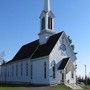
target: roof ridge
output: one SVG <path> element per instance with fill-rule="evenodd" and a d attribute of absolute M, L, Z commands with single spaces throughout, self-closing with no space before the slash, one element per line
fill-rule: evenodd
<path fill-rule="evenodd" d="M 30 57 L 31 59 L 32 57 L 40 45 L 37 46 L 37 47 Z"/>
<path fill-rule="evenodd" d="M 62 59 L 60 64 L 58 68 L 59 70 L 63 70 L 67 64 L 69 60 L 69 57 L 65 58 Z"/>
<path fill-rule="evenodd" d="M 55 34 L 49 37 L 48 41 L 44 44 L 38 46 L 37 50 L 36 50 L 31 58 L 32 59 L 38 58 L 46 56 L 48 56 L 52 51 L 55 46 L 55 45 L 62 34 L 64 32 L 60 32 L 60 33 Z"/>
<path fill-rule="evenodd" d="M 33 43 L 37 41 L 39 41 L 39 39 L 37 39 L 33 41 L 26 44 L 22 45 L 22 47 Z"/>
<path fill-rule="evenodd" d="M 33 59 L 42 57 L 47 56 L 50 54 L 55 46 L 55 44 L 56 44 L 58 40 L 61 36 L 63 32 L 64 31 L 57 33 L 49 37 L 48 41 L 46 41 L 48 42 L 42 45 L 40 45 L 39 40 L 40 39 L 38 39 L 27 44 L 23 45 L 13 58 L 13 59 L 8 62 L 8 63 L 11 62 L 12 62 L 24 59 L 28 58 Z"/>

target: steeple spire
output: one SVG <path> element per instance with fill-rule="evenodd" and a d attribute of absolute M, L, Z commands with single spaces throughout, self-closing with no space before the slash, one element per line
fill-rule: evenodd
<path fill-rule="evenodd" d="M 52 9 L 51 8 L 50 0 L 44 0 L 44 11 L 48 12 Z"/>
<path fill-rule="evenodd" d="M 54 29 L 54 23 L 55 17 L 52 11 L 51 10 L 51 4 L 50 0 L 44 0 L 44 8 L 41 13 L 40 16 L 40 33 L 38 34 L 39 36 L 39 40 L 40 44 L 42 44 L 46 43 L 50 36 L 54 34 L 55 34 Z"/>

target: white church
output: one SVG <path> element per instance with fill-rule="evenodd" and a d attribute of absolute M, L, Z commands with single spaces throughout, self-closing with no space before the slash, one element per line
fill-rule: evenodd
<path fill-rule="evenodd" d="M 22 46 L 21 48 L 14 57 L 13 59 L 8 62 L 1 65 L 0 66 L 0 82 L 17 84 L 21 84 L 26 83 L 36 85 L 53 85 L 65 83 L 70 83 L 68 84 L 76 83 L 76 62 L 76 55 L 72 47 L 70 40 L 67 35 L 66 35 L 64 31 L 58 33 L 56 32 L 55 31 L 54 25 L 55 17 L 51 9 L 51 4 L 50 0 L 44 0 L 44 8 L 41 13 L 40 16 L 40 25 L 41 23 L 40 29 L 40 33 L 38 34 L 39 38 L 39 39 L 36 40 L 27 44 Z"/>

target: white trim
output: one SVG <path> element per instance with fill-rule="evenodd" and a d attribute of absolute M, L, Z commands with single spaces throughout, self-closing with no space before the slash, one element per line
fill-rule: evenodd
<path fill-rule="evenodd" d="M 48 56 L 46 56 L 38 58 L 31 59 L 31 62 L 34 61 L 43 59 L 48 58 L 49 58 L 49 54 Z"/>

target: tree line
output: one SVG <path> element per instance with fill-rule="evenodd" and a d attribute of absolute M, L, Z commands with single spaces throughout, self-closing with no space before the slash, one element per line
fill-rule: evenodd
<path fill-rule="evenodd" d="M 79 76 L 78 78 L 77 76 L 77 83 L 83 83 L 87 85 L 90 85 L 90 77 L 87 77 L 87 76 L 84 78 Z"/>

